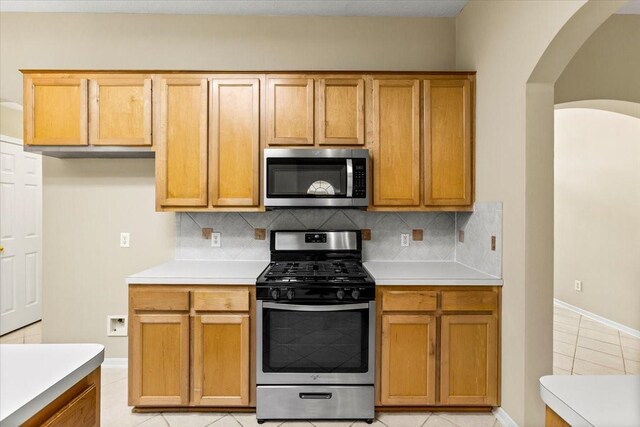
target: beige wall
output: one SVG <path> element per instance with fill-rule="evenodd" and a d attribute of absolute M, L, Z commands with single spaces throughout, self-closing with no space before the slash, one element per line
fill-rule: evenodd
<path fill-rule="evenodd" d="M 553 221 L 553 83 L 580 45 L 622 2 L 598 2 L 592 1 L 470 1 L 456 20 L 456 55 L 458 68 L 477 70 L 476 183 L 478 201 L 503 200 L 503 257 L 502 406 L 520 426 L 544 425 L 544 410 L 539 395 L 539 376 L 551 373 L 552 337 Z M 568 31 L 560 31 L 569 22 Z"/>
<path fill-rule="evenodd" d="M 43 184 L 43 336 L 44 342 L 97 342 L 106 345 L 106 357 L 127 357 L 127 338 L 106 336 L 108 314 L 120 315 L 127 313 L 127 288 L 123 280 L 128 275 L 173 258 L 175 243 L 175 222 L 173 213 L 155 213 L 154 208 L 154 161 L 150 159 L 130 159 L 124 160 L 102 159 L 66 160 L 44 157 L 43 164 L 44 177 Z M 130 232 L 130 248 L 119 248 L 119 232 Z"/>
<path fill-rule="evenodd" d="M 455 68 L 455 23 L 453 19 L 412 18 L 226 17 L 202 16 L 74 14 L 6 14 L 0 14 L 0 97 L 21 103 L 22 80 L 18 69 L 30 68 L 91 69 L 188 69 L 270 70 L 309 69 L 402 70 L 450 70 Z M 106 315 L 126 313 L 125 276 L 171 258 L 175 244 L 174 215 L 154 213 L 153 160 L 68 160 L 44 159 L 44 220 L 43 339 L 48 342 L 90 341 L 107 344 L 107 357 L 126 357 L 126 338 L 106 338 Z M 119 249 L 117 240 L 121 231 L 131 232 L 131 249 Z"/>
<path fill-rule="evenodd" d="M 0 134 L 3 135 L 12 137 L 22 139 L 22 111 L 0 105 Z"/>
<path fill-rule="evenodd" d="M 555 297 L 563 301 L 640 331 L 640 214 L 640 118 L 607 111 L 581 108 L 556 109 L 555 117 Z M 574 279 L 583 281 L 583 292 L 574 291 Z M 635 108 L 640 112 L 640 104 Z"/>
<path fill-rule="evenodd" d="M 243 17 L 187 15 L 105 14 L 37 14 L 3 13 L 0 17 L 0 97 L 21 103 L 21 76 L 17 69 L 43 68 L 48 69 L 145 69 L 217 70 L 450 70 L 455 68 L 455 22 L 453 18 L 280 17 Z"/>
<path fill-rule="evenodd" d="M 590 37 L 575 55 L 555 84 L 555 103 L 561 103 L 579 100 L 602 99 L 611 99 L 635 102 L 640 102 L 640 15 L 613 15 Z"/>

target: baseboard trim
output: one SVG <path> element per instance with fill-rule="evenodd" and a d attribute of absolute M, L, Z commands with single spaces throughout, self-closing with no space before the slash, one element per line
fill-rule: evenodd
<path fill-rule="evenodd" d="M 493 410 L 493 414 L 503 427 L 519 427 L 518 425 L 509 415 L 502 407 L 498 407 Z"/>
<path fill-rule="evenodd" d="M 103 367 L 127 367 L 128 365 L 128 359 L 126 358 L 105 358 L 103 363 L 102 364 Z"/>
<path fill-rule="evenodd" d="M 565 302 L 554 298 L 554 304 L 567 309 L 575 312 L 590 319 L 598 322 L 615 329 L 640 339 L 640 331 L 598 315 Z"/>

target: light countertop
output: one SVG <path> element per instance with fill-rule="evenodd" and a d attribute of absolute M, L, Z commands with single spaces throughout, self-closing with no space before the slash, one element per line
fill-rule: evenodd
<path fill-rule="evenodd" d="M 97 344 L 1 344 L 0 349 L 0 426 L 5 427 L 18 426 L 35 414 L 76 383 L 99 367 L 104 359 L 104 346 Z"/>
<path fill-rule="evenodd" d="M 608 427 L 612 426 L 621 427 L 635 427 L 640 426 L 640 376 L 622 375 L 588 376 L 553 375 L 541 377 L 540 382 L 540 391 L 542 399 L 546 405 L 573 427 Z"/>
<path fill-rule="evenodd" d="M 270 262 L 266 261 L 217 261 L 195 260 L 174 260 L 150 268 L 130 276 L 126 280 L 127 284 L 165 284 L 188 285 L 254 285 L 257 278 Z"/>
<path fill-rule="evenodd" d="M 502 285 L 503 280 L 453 261 L 368 261 L 363 264 L 375 279 L 377 285 L 447 285 L 451 286 L 458 285 Z"/>
<path fill-rule="evenodd" d="M 195 260 L 174 260 L 153 267 L 130 276 L 126 280 L 127 284 L 201 285 L 250 285 L 255 284 L 256 279 L 269 263 L 268 261 L 217 261 Z M 501 285 L 503 280 L 455 262 L 405 261 L 371 261 L 363 263 L 379 285 Z"/>

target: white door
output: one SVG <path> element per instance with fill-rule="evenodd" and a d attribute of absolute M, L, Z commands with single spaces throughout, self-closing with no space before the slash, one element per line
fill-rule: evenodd
<path fill-rule="evenodd" d="M 24 152 L 21 140 L 0 136 L 0 322 L 0 336 L 41 319 L 42 209 L 42 161 L 40 155 Z"/>

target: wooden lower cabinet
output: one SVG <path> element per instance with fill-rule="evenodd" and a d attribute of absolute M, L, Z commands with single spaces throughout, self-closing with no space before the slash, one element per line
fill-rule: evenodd
<path fill-rule="evenodd" d="M 492 315 L 443 315 L 441 319 L 441 330 L 440 403 L 448 405 L 497 405 L 497 369 L 497 330 L 496 317 Z"/>
<path fill-rule="evenodd" d="M 384 407 L 490 407 L 499 405 L 499 354 L 500 350 L 499 335 L 500 287 L 379 286 L 377 290 L 378 312 L 378 351 L 377 394 L 376 405 Z"/>
<path fill-rule="evenodd" d="M 193 333 L 193 403 L 198 406 L 245 406 L 249 404 L 250 341 L 250 323 L 249 314 L 235 314 L 196 315 L 193 319 L 194 328 Z"/>
<path fill-rule="evenodd" d="M 380 388 L 380 402 L 384 405 L 431 405 L 435 404 L 436 382 L 436 355 L 435 351 L 436 337 L 436 322 L 434 316 L 419 314 L 414 315 L 396 314 L 382 314 L 382 342 Z"/>
<path fill-rule="evenodd" d="M 255 292 L 252 286 L 189 286 L 131 285 L 129 289 L 129 405 L 137 407 L 173 408 L 180 407 L 255 407 L 255 370 L 251 368 L 255 362 L 253 343 L 255 336 L 253 318 L 255 314 Z"/>
<path fill-rule="evenodd" d="M 22 427 L 61 427 L 65 426 L 84 427 L 96 427 L 100 426 L 100 375 L 101 369 L 97 368 L 66 391 L 32 417 L 22 424 Z"/>
<path fill-rule="evenodd" d="M 140 314 L 131 317 L 132 327 L 130 343 L 131 353 L 129 404 L 133 406 L 174 406 L 187 405 L 189 401 L 189 314 Z"/>

